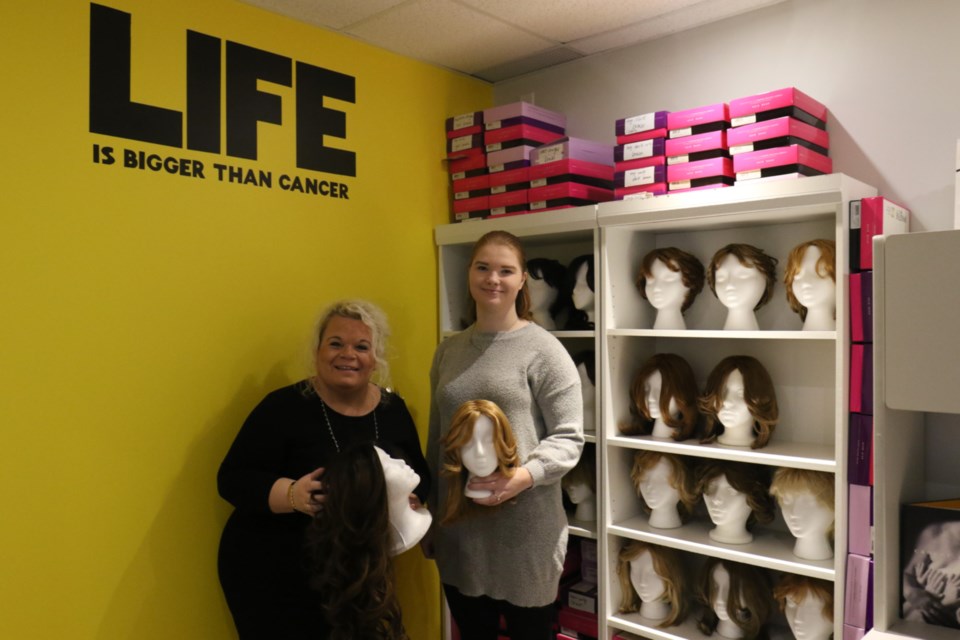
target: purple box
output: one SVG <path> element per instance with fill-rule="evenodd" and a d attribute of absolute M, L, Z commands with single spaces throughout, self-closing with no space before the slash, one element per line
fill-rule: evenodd
<path fill-rule="evenodd" d="M 843 634 L 843 640 L 862 640 L 866 634 L 866 630 L 851 625 L 845 624 Z"/>
<path fill-rule="evenodd" d="M 476 111 L 457 115 L 447 118 L 445 122 L 445 128 L 448 138 L 456 136 L 481 132 L 483 121 L 483 111 Z"/>
<path fill-rule="evenodd" d="M 538 146 L 531 154 L 530 158 L 532 165 L 536 165 L 566 159 L 572 159 L 588 161 L 612 166 L 614 162 L 612 145 L 579 138 L 566 137 L 549 143 Z"/>
<path fill-rule="evenodd" d="M 614 187 L 621 189 L 659 183 L 666 181 L 666 167 L 663 165 L 659 165 L 624 171 L 617 171 L 614 175 Z"/>
<path fill-rule="evenodd" d="M 873 456 L 873 419 L 870 415 L 852 412 L 849 416 L 848 466 L 848 483 L 862 485 L 873 485 L 871 473 Z"/>
<path fill-rule="evenodd" d="M 870 557 L 850 554 L 847 557 L 846 580 L 846 586 L 844 594 L 844 623 L 860 628 L 867 629 L 873 627 L 873 561 Z"/>
<path fill-rule="evenodd" d="M 615 162 L 623 162 L 656 156 L 664 155 L 666 146 L 666 138 L 654 138 L 651 139 L 618 145 L 614 148 L 614 158 Z"/>
<path fill-rule="evenodd" d="M 566 130 L 566 115 L 524 102 L 516 102 L 500 106 L 485 109 L 483 113 L 484 122 L 487 129 L 494 129 L 502 126 L 501 121 L 519 117 L 524 117 Z"/>
<path fill-rule="evenodd" d="M 656 111 L 616 120 L 615 127 L 615 132 L 617 136 L 624 136 L 636 134 L 667 127 L 668 111 Z"/>
<path fill-rule="evenodd" d="M 487 165 L 491 173 L 519 167 L 520 166 L 529 166 L 531 154 L 535 147 L 531 146 L 516 146 L 487 154 Z M 527 164 L 519 165 L 512 165 L 517 162 L 524 162 Z"/>
<path fill-rule="evenodd" d="M 873 488 L 868 486 L 849 485 L 849 499 L 848 552 L 862 556 L 871 556 L 873 551 L 872 537 L 873 521 Z"/>

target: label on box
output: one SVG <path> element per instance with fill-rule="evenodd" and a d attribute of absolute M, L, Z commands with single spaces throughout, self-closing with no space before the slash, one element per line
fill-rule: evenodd
<path fill-rule="evenodd" d="M 762 177 L 762 170 L 751 170 L 749 171 L 744 171 L 736 173 L 736 178 L 739 180 L 745 180 L 754 179 Z"/>
<path fill-rule="evenodd" d="M 735 117 L 731 119 L 731 126 L 736 127 L 757 122 L 756 114 L 752 114 L 745 116 Z"/>
<path fill-rule="evenodd" d="M 487 122 L 485 125 L 486 130 L 494 130 L 498 129 L 502 127 L 502 122 L 500 119 L 495 121 Z"/>
<path fill-rule="evenodd" d="M 540 187 L 548 185 L 546 178 L 539 178 L 530 181 L 530 187 Z"/>
<path fill-rule="evenodd" d="M 468 113 L 455 116 L 453 119 L 453 130 L 469 127 L 475 125 L 475 113 Z"/>
<path fill-rule="evenodd" d="M 492 152 L 501 150 L 503 143 L 501 142 L 495 142 L 497 143 L 486 144 L 486 152 Z"/>
<path fill-rule="evenodd" d="M 670 190 L 687 189 L 691 188 L 691 180 L 684 180 L 682 181 L 672 181 L 668 183 Z"/>
<path fill-rule="evenodd" d="M 451 180 L 458 180 L 466 178 L 466 173 L 467 172 L 464 171 L 460 172 L 456 172 L 451 174 Z"/>
<path fill-rule="evenodd" d="M 472 148 L 474 140 L 473 135 L 471 135 L 454 138 L 451 143 L 451 148 L 453 152 L 466 150 Z"/>
<path fill-rule="evenodd" d="M 691 126 L 690 127 L 678 129 L 669 131 L 669 137 L 672 138 L 684 137 L 685 136 L 692 135 L 693 130 Z"/>
<path fill-rule="evenodd" d="M 591 582 L 581 581 L 571 587 L 568 593 L 568 599 L 567 603 L 570 608 L 589 613 L 596 613 L 597 609 L 596 605 L 597 599 L 597 585 Z"/>
<path fill-rule="evenodd" d="M 497 194 L 506 192 L 506 185 L 500 185 L 492 187 L 491 188 L 491 194 Z"/>
<path fill-rule="evenodd" d="M 644 168 L 629 170 L 624 173 L 624 187 L 630 187 L 650 184 L 655 182 L 655 171 L 656 167 L 646 167 Z"/>
<path fill-rule="evenodd" d="M 531 202 L 529 206 L 530 210 L 537 210 L 546 208 L 548 202 L 544 201 L 534 201 L 536 202 Z"/>
<path fill-rule="evenodd" d="M 627 118 L 624 121 L 624 135 L 629 135 L 646 131 L 654 128 L 656 113 L 653 112 Z"/>
<path fill-rule="evenodd" d="M 563 145 L 553 145 L 538 148 L 537 154 L 538 164 L 544 164 L 555 161 L 565 159 L 565 149 Z"/>
<path fill-rule="evenodd" d="M 649 157 L 653 155 L 654 148 L 653 145 L 653 139 L 626 144 L 623 148 L 623 160 L 627 161 L 636 159 Z"/>
<path fill-rule="evenodd" d="M 677 155 L 673 156 L 667 157 L 667 165 L 681 164 L 689 161 L 689 155 Z"/>
<path fill-rule="evenodd" d="M 458 192 L 454 194 L 454 199 L 456 200 L 460 200 L 467 199 L 472 196 L 471 195 L 469 191 L 466 191 L 462 192 Z"/>
<path fill-rule="evenodd" d="M 733 155 L 740 153 L 749 152 L 754 150 L 752 143 L 748 144 L 731 146 L 729 150 L 730 154 Z"/>

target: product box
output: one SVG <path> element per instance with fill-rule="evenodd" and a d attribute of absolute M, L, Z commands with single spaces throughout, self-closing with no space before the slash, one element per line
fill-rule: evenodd
<path fill-rule="evenodd" d="M 719 157 L 729 157 L 726 131 L 715 131 L 666 140 L 665 153 L 668 165 L 677 164 Z"/>
<path fill-rule="evenodd" d="M 909 232 L 910 211 L 904 207 L 882 196 L 875 196 L 861 199 L 860 258 L 860 269 L 873 269 L 873 246 L 872 239 L 876 236 L 886 236 Z"/>
<path fill-rule="evenodd" d="M 849 416 L 848 441 L 848 483 L 865 486 L 873 486 L 872 465 L 874 452 L 873 445 L 873 418 L 870 414 L 852 413 Z"/>
<path fill-rule="evenodd" d="M 728 106 L 725 102 L 669 113 L 667 117 L 667 127 L 669 131 L 668 138 L 677 138 L 712 131 L 723 130 L 729 127 L 730 120 Z"/>
<path fill-rule="evenodd" d="M 486 157 L 488 169 L 492 173 L 530 165 L 530 156 L 535 147 L 533 146 L 518 146 L 489 153 Z"/>
<path fill-rule="evenodd" d="M 873 335 L 872 317 L 873 305 L 872 271 L 865 271 L 858 273 L 850 274 L 849 284 L 851 328 L 851 341 L 856 342 L 862 342 L 871 343 Z"/>
<path fill-rule="evenodd" d="M 627 188 L 653 184 L 660 182 L 666 182 L 667 176 L 667 167 L 664 165 L 660 165 L 614 172 L 614 184 L 615 188 Z"/>
<path fill-rule="evenodd" d="M 656 183 L 641 185 L 633 187 L 615 188 L 614 191 L 616 200 L 622 200 L 646 198 L 666 194 L 668 190 L 666 182 L 658 182 Z"/>
<path fill-rule="evenodd" d="M 467 172 L 475 172 L 479 169 L 487 170 L 487 159 L 486 155 L 481 153 L 462 158 L 454 159 L 450 159 L 448 165 L 448 169 L 451 175 L 452 179 L 458 179 L 458 176 L 463 177 L 467 177 Z"/>
<path fill-rule="evenodd" d="M 616 140 L 617 144 L 627 144 L 651 139 L 662 138 L 667 138 L 669 134 L 668 130 L 664 127 L 644 132 L 621 136 L 621 135 L 616 136 Z"/>
<path fill-rule="evenodd" d="M 491 195 L 489 199 L 490 216 L 495 217 L 500 215 L 525 212 L 529 211 L 528 200 L 528 190 L 524 189 L 522 190 L 517 190 Z"/>
<path fill-rule="evenodd" d="M 521 125 L 527 125 L 536 127 L 542 129 L 555 132 L 557 137 L 565 135 L 565 127 L 535 119 L 527 116 L 516 116 L 492 122 L 486 124 L 484 130 L 492 132 L 499 129 Z"/>
<path fill-rule="evenodd" d="M 849 222 L 849 254 L 850 270 L 852 274 L 860 271 L 860 230 L 862 225 L 861 220 L 861 199 L 849 200 L 848 206 Z"/>
<path fill-rule="evenodd" d="M 572 585 L 567 593 L 567 606 L 573 609 L 590 613 L 596 614 L 597 610 L 598 588 L 596 583 L 584 580 Z"/>
<path fill-rule="evenodd" d="M 797 172 L 807 175 L 818 175 L 832 172 L 832 160 L 828 157 L 806 148 L 798 145 L 791 145 L 785 147 L 741 153 L 733 156 L 733 167 L 738 180 L 745 180 L 779 174 Z"/>
<path fill-rule="evenodd" d="M 530 188 L 534 188 L 564 182 L 574 182 L 609 189 L 613 189 L 614 170 L 613 166 L 580 160 L 566 159 L 543 164 L 532 165 L 529 169 Z"/>
<path fill-rule="evenodd" d="M 454 213 L 487 212 L 489 209 L 489 196 L 484 196 L 464 199 L 454 200 L 452 206 Z"/>
<path fill-rule="evenodd" d="M 615 162 L 621 162 L 664 155 L 666 138 L 661 137 L 623 144 L 619 144 L 614 147 L 614 158 Z"/>
<path fill-rule="evenodd" d="M 645 158 L 640 158 L 633 160 L 614 163 L 615 172 L 624 172 L 636 169 L 640 169 L 648 167 L 662 166 L 666 166 L 666 157 L 662 155 Z"/>
<path fill-rule="evenodd" d="M 447 118 L 445 122 L 445 128 L 448 138 L 456 137 L 464 135 L 469 135 L 482 132 L 483 120 L 483 111 L 475 111 L 457 115 Z"/>
<path fill-rule="evenodd" d="M 869 486 L 855 485 L 849 485 L 848 526 L 848 552 L 863 556 L 871 556 L 873 552 L 873 512 L 872 508 L 873 494 L 873 488 Z"/>
<path fill-rule="evenodd" d="M 495 172 L 489 175 L 490 195 L 518 190 L 525 190 L 529 188 L 529 167 L 519 167 L 519 168 Z"/>
<path fill-rule="evenodd" d="M 645 133 L 659 129 L 667 128 L 668 116 L 668 111 L 656 111 L 615 120 L 615 133 L 618 137 L 623 136 L 628 136 Z"/>
<path fill-rule="evenodd" d="M 537 146 L 546 142 L 551 142 L 562 136 L 553 131 L 526 124 L 521 124 L 487 131 L 483 135 L 485 147 L 487 153 L 518 146 Z"/>
<path fill-rule="evenodd" d="M 850 371 L 850 412 L 873 415 L 873 355 L 872 344 L 851 344 Z"/>
<path fill-rule="evenodd" d="M 571 631 L 575 634 L 584 634 L 592 638 L 598 638 L 598 622 L 597 615 L 574 609 L 567 606 L 561 606 L 558 615 L 558 621 L 561 628 L 560 631 L 569 635 Z"/>
<path fill-rule="evenodd" d="M 822 129 L 826 126 L 827 110 L 824 105 L 794 87 L 788 87 L 773 91 L 732 100 L 729 104 L 731 124 L 735 127 L 789 115 Z"/>
<path fill-rule="evenodd" d="M 489 195 L 490 191 L 489 186 L 489 174 L 481 174 L 481 175 L 452 181 L 452 189 L 455 201 L 485 195 Z"/>
<path fill-rule="evenodd" d="M 447 155 L 448 159 L 452 159 L 480 155 L 484 154 L 483 137 L 483 133 L 475 133 L 477 134 L 465 135 L 456 137 L 447 140 L 446 147 Z"/>
<path fill-rule="evenodd" d="M 730 187 L 735 185 L 734 178 L 727 176 L 711 176 L 691 180 L 671 182 L 668 183 L 668 190 L 670 194 L 680 192 L 712 189 Z"/>
<path fill-rule="evenodd" d="M 532 165 L 543 164 L 565 159 L 575 159 L 602 164 L 613 165 L 613 145 L 606 144 L 579 138 L 566 137 L 549 143 L 538 146 L 531 154 L 530 160 Z"/>
<path fill-rule="evenodd" d="M 518 117 L 525 117 L 538 122 L 565 129 L 567 123 L 565 115 L 525 102 L 517 102 L 486 109 L 482 112 L 486 129 L 495 129 L 501 127 L 501 121 L 507 120 Z"/>
<path fill-rule="evenodd" d="M 851 625 L 845 624 L 843 634 L 843 640 L 863 640 L 866 633 L 866 629 L 859 628 Z"/>
<path fill-rule="evenodd" d="M 581 206 L 612 200 L 614 191 L 570 182 L 529 189 L 528 194 L 530 211 L 538 211 Z"/>
<path fill-rule="evenodd" d="M 791 117 L 782 117 L 730 129 L 727 133 L 727 141 L 732 155 L 751 151 L 798 144 L 824 155 L 828 155 L 829 143 L 829 133 Z"/>
<path fill-rule="evenodd" d="M 960 499 L 902 504 L 900 517 L 901 529 L 901 554 L 902 616 L 904 620 L 919 621 L 960 630 L 960 601 L 958 597 L 958 572 L 957 567 L 960 562 Z"/>
<path fill-rule="evenodd" d="M 870 557 L 853 554 L 848 554 L 846 572 L 846 587 L 844 593 L 844 623 L 857 627 L 866 629 L 873 627 L 873 561 Z"/>
<path fill-rule="evenodd" d="M 716 176 L 734 177 L 732 159 L 722 157 L 676 164 L 667 166 L 667 183 L 672 183 Z"/>

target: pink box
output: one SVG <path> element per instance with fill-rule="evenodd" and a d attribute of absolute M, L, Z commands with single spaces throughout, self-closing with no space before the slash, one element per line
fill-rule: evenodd
<path fill-rule="evenodd" d="M 517 168 L 513 166 L 508 166 L 510 163 L 524 161 L 529 166 L 530 156 L 535 147 L 533 146 L 518 146 L 489 153 L 486 157 L 487 161 L 487 165 L 491 173 L 508 169 Z"/>
<path fill-rule="evenodd" d="M 456 213 L 489 210 L 489 196 L 485 195 L 472 198 L 454 200 L 452 206 L 453 211 Z"/>
<path fill-rule="evenodd" d="M 486 131 L 493 131 L 498 129 L 520 125 L 526 125 L 533 126 L 538 128 L 556 132 L 558 137 L 565 134 L 565 129 L 564 127 L 534 119 L 526 116 L 516 116 L 489 123 L 485 128 Z"/>
<path fill-rule="evenodd" d="M 483 134 L 485 146 L 488 153 L 512 146 L 531 145 L 535 146 L 547 142 L 556 140 L 560 135 L 553 131 L 526 124 L 519 124 L 511 126 L 487 131 Z"/>
<path fill-rule="evenodd" d="M 665 166 L 666 162 L 666 156 L 652 156 L 648 158 L 642 158 L 634 160 L 615 163 L 614 168 L 615 172 L 622 172 L 649 167 L 661 166 Z"/>
<path fill-rule="evenodd" d="M 734 186 L 734 179 L 724 176 L 712 176 L 714 177 L 703 178 L 692 181 L 681 181 L 673 183 L 668 183 L 668 190 L 670 194 L 689 191 L 707 190 Z M 691 186 L 682 186 L 687 183 Z"/>
<path fill-rule="evenodd" d="M 616 120 L 615 125 L 615 132 L 617 136 L 627 136 L 645 133 L 658 129 L 662 129 L 667 127 L 668 111 L 656 111 Z"/>
<path fill-rule="evenodd" d="M 829 148 L 829 134 L 823 130 L 791 117 L 783 117 L 755 123 L 732 129 L 727 132 L 727 140 L 731 154 L 735 154 L 757 150 L 774 146 L 786 146 L 790 144 L 800 144 L 820 153 L 826 155 Z M 780 138 L 794 138 L 805 142 L 791 142 L 758 146 L 761 141 L 768 141 Z"/>
<path fill-rule="evenodd" d="M 729 104 L 729 114 L 734 127 L 758 121 L 755 117 L 751 119 L 755 114 L 768 112 L 778 109 L 796 107 L 820 121 L 825 123 L 827 118 L 827 110 L 824 105 L 794 87 L 786 88 L 733 100 Z"/>
<path fill-rule="evenodd" d="M 653 138 L 646 140 L 634 142 L 621 145 L 618 144 L 614 149 L 614 158 L 615 162 L 622 162 L 664 155 L 666 138 Z"/>
<path fill-rule="evenodd" d="M 616 136 L 616 141 L 618 145 L 627 144 L 651 139 L 668 137 L 668 131 L 665 127 L 645 132 L 638 133 L 630 135 Z"/>
<path fill-rule="evenodd" d="M 501 126 L 499 122 L 510 118 L 525 117 L 565 129 L 567 121 L 565 115 L 525 102 L 517 102 L 485 109 L 483 113 L 484 122 L 487 129 L 493 129 Z"/>
<path fill-rule="evenodd" d="M 860 269 L 865 270 L 872 269 L 873 255 L 873 237 L 909 232 L 910 211 L 904 207 L 882 196 L 876 196 L 861 199 L 860 256 Z"/>
<path fill-rule="evenodd" d="M 851 344 L 850 371 L 850 412 L 873 415 L 873 358 L 872 345 L 858 344 Z"/>
<path fill-rule="evenodd" d="M 725 129 L 730 122 L 728 106 L 725 102 L 669 113 L 667 117 L 667 127 L 670 132 L 669 137 L 673 138 L 696 134 L 714 130 Z"/>
<path fill-rule="evenodd" d="M 534 188 L 567 181 L 576 182 L 609 189 L 613 188 L 614 170 L 612 166 L 579 160 L 565 159 L 543 164 L 531 166 L 529 170 L 530 187 Z"/>
<path fill-rule="evenodd" d="M 851 338 L 852 342 L 872 342 L 872 310 L 873 305 L 872 294 L 872 271 L 866 271 L 850 275 L 849 285 L 850 297 Z"/>
<path fill-rule="evenodd" d="M 613 194 L 612 189 L 604 189 L 570 182 L 566 182 L 529 189 L 528 195 L 531 211 L 546 210 L 563 207 L 580 206 L 613 200 Z"/>
<path fill-rule="evenodd" d="M 566 137 L 537 147 L 532 153 L 530 159 L 532 165 L 543 164 L 564 159 L 575 159 L 613 166 L 613 146 L 608 144 L 578 138 Z"/>
<path fill-rule="evenodd" d="M 594 638 L 598 637 L 598 622 L 597 615 L 573 609 L 563 605 L 558 612 L 558 621 L 562 629 L 567 629 Z"/>
<path fill-rule="evenodd" d="M 780 173 L 812 171 L 823 173 L 832 173 L 832 160 L 828 157 L 806 148 L 798 145 L 789 146 L 738 154 L 733 157 L 733 167 L 738 179 L 748 179 L 754 177 L 765 177 L 773 174 L 765 170 L 776 168 Z"/>
<path fill-rule="evenodd" d="M 873 562 L 869 557 L 852 554 L 847 555 L 846 586 L 844 594 L 844 623 L 864 629 L 872 627 L 872 594 Z"/>
<path fill-rule="evenodd" d="M 685 181 L 714 176 L 727 176 L 732 178 L 734 176 L 732 159 L 722 157 L 677 164 L 667 166 L 667 182 Z"/>
<path fill-rule="evenodd" d="M 491 217 L 511 213 L 525 212 L 529 210 L 528 201 L 528 190 L 525 189 L 521 190 L 511 191 L 490 196 L 489 203 Z"/>
<path fill-rule="evenodd" d="M 449 160 L 448 169 L 452 176 L 469 171 L 473 171 L 482 168 L 486 169 L 487 163 L 487 155 L 482 153 L 463 158 Z"/>
<path fill-rule="evenodd" d="M 666 140 L 665 153 L 668 165 L 683 163 L 718 157 L 728 157 L 726 132 L 721 130 Z"/>
<path fill-rule="evenodd" d="M 479 133 L 459 136 L 447 140 L 446 150 L 448 158 L 456 158 L 476 155 L 483 152 L 483 134 Z"/>
<path fill-rule="evenodd" d="M 489 177 L 489 182 L 491 191 L 491 195 L 504 192 L 529 188 L 529 167 L 521 167 L 519 168 L 493 173 Z"/>
<path fill-rule="evenodd" d="M 467 196 L 457 197 L 457 194 L 464 193 L 471 193 L 477 191 L 485 191 L 489 192 L 490 178 L 487 174 L 471 177 L 452 181 L 452 189 L 456 199 L 463 199 L 474 196 Z M 487 193 L 476 193 L 473 195 L 487 195 Z"/>
<path fill-rule="evenodd" d="M 871 486 L 849 485 L 848 530 L 848 551 L 857 555 L 868 556 L 872 555 L 873 550 L 872 543 L 873 511 L 872 507 L 873 491 Z"/>
<path fill-rule="evenodd" d="M 653 197 L 651 196 L 663 195 L 667 193 L 667 186 L 666 182 L 657 182 L 657 183 L 641 185 L 633 187 L 617 188 L 614 191 L 616 200 L 624 200 L 636 198 Z"/>

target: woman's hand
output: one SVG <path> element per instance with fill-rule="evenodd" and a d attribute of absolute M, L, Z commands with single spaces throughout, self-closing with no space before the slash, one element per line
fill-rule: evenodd
<path fill-rule="evenodd" d="M 322 505 L 326 498 L 324 487 L 321 478 L 325 470 L 321 467 L 297 479 L 288 489 L 288 500 L 293 510 L 312 516 L 322 509 Z"/>
<path fill-rule="evenodd" d="M 533 485 L 533 478 L 525 467 L 518 467 L 515 473 L 509 477 L 504 476 L 499 470 L 487 476 L 474 478 L 468 483 L 467 488 L 479 491 L 490 491 L 491 495 L 486 498 L 473 498 L 475 503 L 484 506 L 496 506 L 510 500 Z"/>

